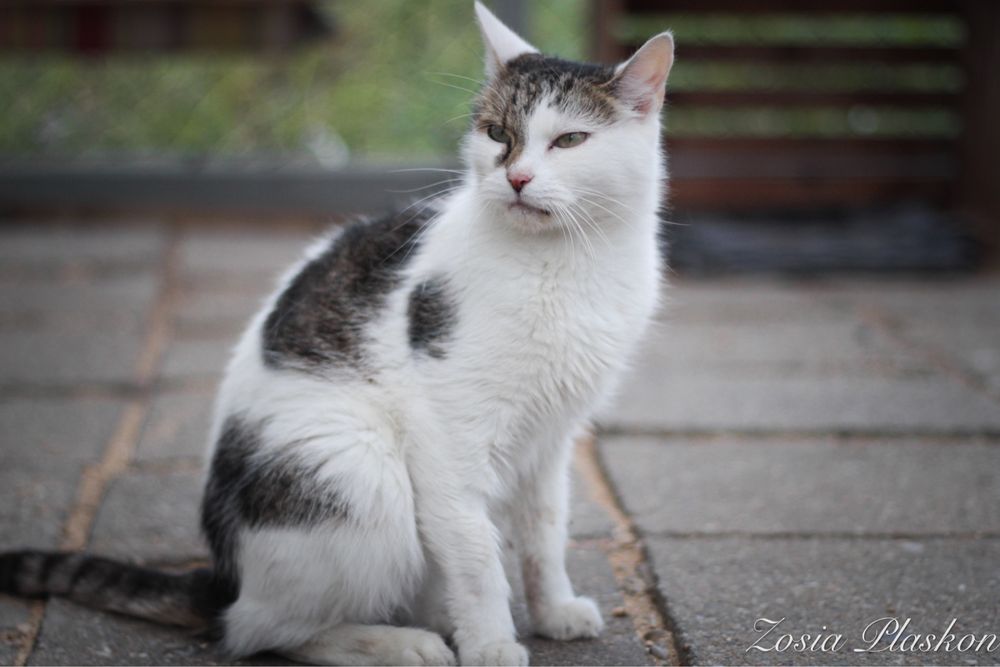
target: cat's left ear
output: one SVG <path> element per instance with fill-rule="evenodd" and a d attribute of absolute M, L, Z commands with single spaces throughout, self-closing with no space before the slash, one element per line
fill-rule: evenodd
<path fill-rule="evenodd" d="M 651 38 L 627 61 L 618 66 L 612 84 L 615 95 L 643 117 L 651 113 L 658 113 L 662 107 L 667 79 L 674 60 L 674 42 L 670 32 L 663 32 Z"/>
<path fill-rule="evenodd" d="M 477 0 L 475 4 L 476 17 L 480 27 L 486 49 L 486 71 L 487 77 L 492 77 L 508 62 L 525 53 L 537 53 L 538 51 L 504 24 L 481 3 Z"/>

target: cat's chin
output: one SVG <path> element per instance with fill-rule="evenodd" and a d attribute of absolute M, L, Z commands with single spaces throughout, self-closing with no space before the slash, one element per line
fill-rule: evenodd
<path fill-rule="evenodd" d="M 513 227 L 522 232 L 538 234 L 554 230 L 555 225 L 550 212 L 523 202 L 516 202 L 506 206 L 503 216 Z"/>

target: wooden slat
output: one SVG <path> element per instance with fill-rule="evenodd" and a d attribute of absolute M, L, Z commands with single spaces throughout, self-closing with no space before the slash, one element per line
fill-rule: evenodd
<path fill-rule="evenodd" d="M 762 150 L 740 150 L 730 147 L 720 150 L 710 150 L 672 145 L 668 149 L 672 176 L 676 179 L 716 179 L 720 180 L 743 179 L 798 179 L 868 180 L 955 181 L 958 175 L 957 158 L 953 150 L 935 150 L 903 154 L 891 151 L 863 152 L 833 148 L 827 151 L 766 148 Z"/>
<path fill-rule="evenodd" d="M 760 137 L 678 137 L 668 136 L 666 142 L 669 150 L 681 149 L 707 151 L 720 151 L 738 150 L 750 152 L 765 153 L 771 150 L 827 153 L 832 152 L 858 154 L 871 153 L 889 153 L 916 154 L 935 152 L 953 152 L 958 144 L 955 140 L 935 139 L 874 138 L 862 137 L 811 138 L 781 137 L 768 138 Z"/>
<path fill-rule="evenodd" d="M 909 47 L 881 47 L 827 46 L 823 45 L 811 46 L 794 45 L 785 46 L 750 44 L 716 45 L 681 44 L 677 45 L 677 57 L 681 62 L 696 61 L 726 61 L 780 63 L 820 63 L 839 64 L 847 62 L 884 63 L 902 64 L 911 63 L 959 64 L 961 51 L 955 48 Z M 633 53 L 642 44 L 631 44 L 626 48 Z"/>
<path fill-rule="evenodd" d="M 758 13 L 791 12 L 799 13 L 810 12 L 843 13 L 937 13 L 954 14 L 960 11 L 959 3 L 952 0 L 624 0 L 623 10 L 630 13 L 698 12 L 719 12 Z"/>
<path fill-rule="evenodd" d="M 748 90 L 746 91 L 675 91 L 668 94 L 669 105 L 676 106 L 782 106 L 788 105 L 803 106 L 849 106 L 858 105 L 916 107 L 945 107 L 958 105 L 960 98 L 958 94 L 944 93 L 894 92 L 884 91 L 838 92 L 822 92 L 779 90 Z"/>
<path fill-rule="evenodd" d="M 826 206 L 863 205 L 896 201 L 915 198 L 936 204 L 947 205 L 952 201 L 952 184 L 943 181 L 853 180 L 819 179 L 814 180 L 762 179 L 721 181 L 717 179 L 674 179 L 669 186 L 669 203 L 672 208 L 699 209 L 742 209 L 788 207 L 816 208 Z"/>

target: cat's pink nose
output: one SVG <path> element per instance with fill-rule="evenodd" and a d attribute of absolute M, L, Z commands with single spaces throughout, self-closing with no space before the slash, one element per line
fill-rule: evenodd
<path fill-rule="evenodd" d="M 533 175 L 522 172 L 508 172 L 507 177 L 508 180 L 515 192 L 520 193 L 524 186 L 532 180 Z"/>

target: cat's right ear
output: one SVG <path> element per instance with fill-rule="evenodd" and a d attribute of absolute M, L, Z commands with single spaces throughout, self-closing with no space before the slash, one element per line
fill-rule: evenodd
<path fill-rule="evenodd" d="M 674 55 L 674 42 L 670 32 L 663 32 L 651 38 L 627 61 L 618 66 L 612 84 L 616 96 L 638 113 L 640 117 L 645 117 L 651 113 L 658 113 L 663 104 L 666 81 L 673 63 Z"/>
<path fill-rule="evenodd" d="M 485 56 L 487 77 L 491 78 L 508 62 L 526 53 L 537 53 L 538 51 L 504 24 L 480 2 L 476 0 L 475 5 L 475 11 L 478 23 L 482 34 L 486 52 Z"/>

